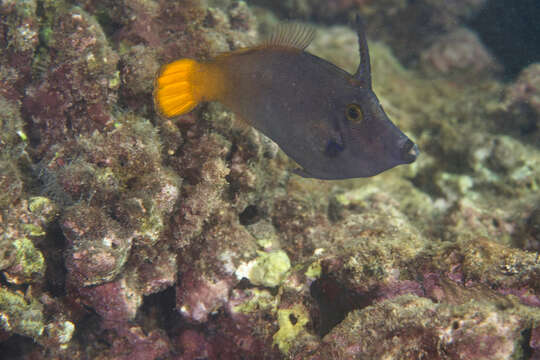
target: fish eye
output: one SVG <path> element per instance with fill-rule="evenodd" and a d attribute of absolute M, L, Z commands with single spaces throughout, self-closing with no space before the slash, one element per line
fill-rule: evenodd
<path fill-rule="evenodd" d="M 345 113 L 347 119 L 352 122 L 357 123 L 361 122 L 363 118 L 363 115 L 360 107 L 356 104 L 352 103 L 347 106 Z"/>

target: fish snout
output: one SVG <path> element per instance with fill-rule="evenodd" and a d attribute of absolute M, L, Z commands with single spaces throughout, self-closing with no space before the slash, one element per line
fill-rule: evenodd
<path fill-rule="evenodd" d="M 418 147 L 414 142 L 407 138 L 402 143 L 400 146 L 400 155 L 402 162 L 408 164 L 413 162 L 416 160 L 420 153 Z"/>

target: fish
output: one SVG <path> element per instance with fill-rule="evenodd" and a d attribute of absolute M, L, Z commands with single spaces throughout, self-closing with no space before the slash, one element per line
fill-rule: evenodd
<path fill-rule="evenodd" d="M 354 24 L 358 37 L 360 63 L 355 73 L 351 74 L 331 63 L 304 50 L 314 38 L 314 29 L 299 25 L 282 26 L 260 45 L 244 48 L 221 54 L 207 61 L 183 58 L 162 66 L 156 75 L 153 95 L 156 112 L 161 116 L 170 119 L 191 112 L 200 102 L 219 101 L 242 121 L 255 128 L 277 143 L 282 150 L 300 166 L 293 172 L 303 177 L 330 180 L 370 177 L 399 165 L 413 163 L 419 155 L 418 146 L 403 133 L 387 116 L 372 88 L 370 57 L 363 21 L 358 15 Z"/>

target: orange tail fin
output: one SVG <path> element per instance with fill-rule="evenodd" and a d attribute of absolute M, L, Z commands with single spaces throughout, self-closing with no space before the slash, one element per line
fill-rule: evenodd
<path fill-rule="evenodd" d="M 154 101 L 157 111 L 164 116 L 169 118 L 184 114 L 190 111 L 197 105 L 200 100 L 196 98 L 193 87 L 193 78 L 196 73 L 199 64 L 195 61 L 190 59 L 182 59 L 163 66 L 158 73 L 154 85 Z"/>
<path fill-rule="evenodd" d="M 223 77 L 217 66 L 207 63 L 200 63 L 191 59 L 180 59 L 164 66 L 160 69 L 154 83 L 154 91 L 153 96 L 156 109 L 160 114 L 168 118 L 175 117 L 189 112 L 195 108 L 199 102 L 206 101 L 215 100 L 223 90 Z"/>

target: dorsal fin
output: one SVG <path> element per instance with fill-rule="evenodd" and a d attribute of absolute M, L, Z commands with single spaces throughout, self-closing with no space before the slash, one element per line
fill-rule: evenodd
<path fill-rule="evenodd" d="M 356 14 L 356 29 L 358 38 L 360 58 L 360 63 L 356 72 L 354 76 L 355 79 L 359 80 L 363 87 L 370 89 L 372 88 L 371 71 L 369 50 L 366 35 L 365 27 L 362 19 L 359 14 Z"/>
<path fill-rule="evenodd" d="M 290 47 L 302 50 L 305 50 L 311 43 L 315 35 L 315 31 L 313 27 L 298 23 L 286 23 L 280 25 L 275 29 L 270 34 L 261 44 L 263 46 L 275 46 Z"/>

